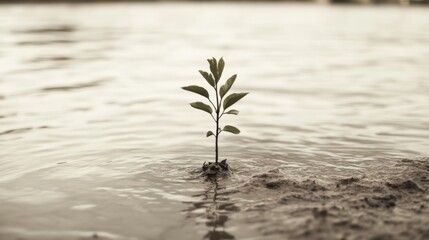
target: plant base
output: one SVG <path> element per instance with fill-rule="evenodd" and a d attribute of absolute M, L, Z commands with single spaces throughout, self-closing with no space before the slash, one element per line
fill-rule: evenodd
<path fill-rule="evenodd" d="M 226 176 L 232 173 L 232 171 L 227 163 L 226 164 L 227 159 L 225 159 L 218 163 L 212 162 L 207 162 L 209 163 L 204 162 L 203 167 L 202 165 L 203 174 L 208 177 Z"/>

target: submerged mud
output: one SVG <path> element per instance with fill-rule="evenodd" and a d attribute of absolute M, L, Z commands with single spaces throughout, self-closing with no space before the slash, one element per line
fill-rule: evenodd
<path fill-rule="evenodd" d="M 252 200 L 252 204 L 245 204 L 241 207 L 243 215 L 238 217 L 255 226 L 262 235 L 272 237 L 276 236 L 289 239 L 429 239 L 429 192 L 429 157 L 415 160 L 403 159 L 398 161 L 396 165 L 385 171 L 379 171 L 369 172 L 364 175 L 337 179 L 305 178 L 289 175 L 277 169 L 253 176 L 235 189 L 242 199 Z"/>

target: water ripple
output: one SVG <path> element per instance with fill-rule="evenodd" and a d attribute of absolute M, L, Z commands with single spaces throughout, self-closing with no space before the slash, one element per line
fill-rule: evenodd
<path fill-rule="evenodd" d="M 111 79 L 101 79 L 103 80 L 98 80 L 90 82 L 76 84 L 74 85 L 63 86 L 47 87 L 41 89 L 41 91 L 45 92 L 60 91 L 68 91 L 80 89 L 85 88 L 87 88 L 99 86 L 106 83 L 107 82 L 111 81 Z"/>
<path fill-rule="evenodd" d="M 49 26 L 49 25 L 45 27 L 32 28 L 14 31 L 13 32 L 13 33 L 32 34 L 43 34 L 62 33 L 69 33 L 77 31 L 76 26 L 70 25 L 65 25 Z"/>

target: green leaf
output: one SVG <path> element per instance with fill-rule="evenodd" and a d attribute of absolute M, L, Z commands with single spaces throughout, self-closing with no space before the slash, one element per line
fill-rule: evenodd
<path fill-rule="evenodd" d="M 209 94 L 207 90 L 202 87 L 194 85 L 190 85 L 192 86 L 188 86 L 182 87 L 182 89 L 198 94 L 203 96 L 207 98 L 209 98 Z"/>
<path fill-rule="evenodd" d="M 214 133 L 212 131 L 208 131 L 206 135 L 206 137 L 212 136 L 213 135 L 214 137 Z"/>
<path fill-rule="evenodd" d="M 235 127 L 230 125 L 226 125 L 223 129 L 223 131 L 225 131 L 235 134 L 239 134 L 240 132 L 240 130 L 239 129 Z"/>
<path fill-rule="evenodd" d="M 218 69 L 217 67 L 218 71 L 218 76 L 220 80 L 221 77 L 224 69 L 225 63 L 223 59 L 223 58 L 222 56 L 218 63 Z"/>
<path fill-rule="evenodd" d="M 249 93 L 234 93 L 225 98 L 225 100 L 223 101 L 223 105 L 225 111 L 226 109 L 234 104 L 248 94 Z"/>
<path fill-rule="evenodd" d="M 217 61 L 214 57 L 211 59 L 207 59 L 207 62 L 208 60 L 210 66 L 210 70 L 214 77 L 216 84 L 219 80 L 217 66 Z"/>
<path fill-rule="evenodd" d="M 194 102 L 190 104 L 192 107 L 209 113 L 210 115 L 213 112 L 212 108 L 208 105 L 201 102 Z"/>
<path fill-rule="evenodd" d="M 200 73 L 212 87 L 215 87 L 215 81 L 211 75 L 211 74 L 208 73 L 204 71 L 200 70 L 199 71 Z"/>
<path fill-rule="evenodd" d="M 227 112 L 225 112 L 225 114 L 229 114 L 238 115 L 239 113 L 239 111 L 237 110 L 230 110 Z"/>
<path fill-rule="evenodd" d="M 222 99 L 230 89 L 235 81 L 235 80 L 237 76 L 236 74 L 232 76 L 226 81 L 226 82 L 220 89 L 220 95 Z"/>

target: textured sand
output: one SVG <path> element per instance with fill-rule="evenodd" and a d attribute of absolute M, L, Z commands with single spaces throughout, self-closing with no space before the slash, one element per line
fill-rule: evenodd
<path fill-rule="evenodd" d="M 293 177 L 288 177 L 283 173 L 277 170 L 272 170 L 266 173 L 253 176 L 250 180 L 240 187 L 240 194 L 251 199 L 259 200 L 259 204 L 248 206 L 244 213 L 249 222 L 257 225 L 259 230 L 266 236 L 281 236 L 288 239 L 408 239 L 429 239 L 429 193 L 429 158 L 423 158 L 416 160 L 402 159 L 394 166 L 385 171 L 375 171 L 363 176 L 352 176 L 348 178 L 333 180 L 304 179 L 300 181 Z"/>

